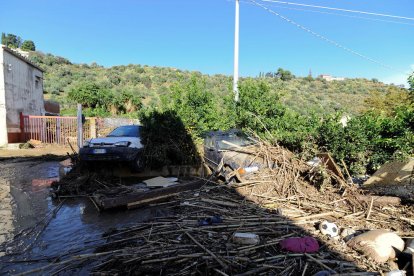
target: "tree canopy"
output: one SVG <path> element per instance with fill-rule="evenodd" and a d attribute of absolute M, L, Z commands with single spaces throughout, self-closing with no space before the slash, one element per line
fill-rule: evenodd
<path fill-rule="evenodd" d="M 8 34 L 2 33 L 1 40 L 1 44 L 5 45 L 10 48 L 20 48 L 21 44 L 22 44 L 22 40 L 20 37 L 13 34 Z"/>
<path fill-rule="evenodd" d="M 1 40 L 1 44 L 2 44 L 10 48 L 19 48 L 25 51 L 34 51 L 36 50 L 35 43 L 31 40 L 27 40 L 23 41 L 22 38 L 14 34 L 6 34 L 2 31 Z"/>
<path fill-rule="evenodd" d="M 91 116 L 104 116 L 126 114 L 133 115 L 142 108 L 141 98 L 130 91 L 122 91 L 116 94 L 112 91 L 95 83 L 90 81 L 86 81 L 78 84 L 71 89 L 68 94 L 68 98 L 73 102 L 82 104 L 83 107 L 86 108 L 85 113 Z"/>
<path fill-rule="evenodd" d="M 25 40 L 21 45 L 21 47 L 20 48 L 25 51 L 35 51 L 36 49 L 34 42 L 30 40 Z"/>

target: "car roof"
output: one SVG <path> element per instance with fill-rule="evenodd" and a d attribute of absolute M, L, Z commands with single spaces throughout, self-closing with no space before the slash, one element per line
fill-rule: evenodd
<path fill-rule="evenodd" d="M 206 136 L 212 137 L 215 136 L 227 136 L 232 134 L 241 133 L 245 133 L 240 129 L 232 129 L 224 131 L 220 130 L 216 131 L 211 131 L 207 132 Z"/>

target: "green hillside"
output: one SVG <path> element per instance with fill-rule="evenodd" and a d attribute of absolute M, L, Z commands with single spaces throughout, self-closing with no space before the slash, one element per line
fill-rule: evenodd
<path fill-rule="evenodd" d="M 210 92 L 219 96 L 223 96 L 230 93 L 232 80 L 231 76 L 219 75 L 204 75 L 199 72 L 192 72 L 173 68 L 131 64 L 106 68 L 95 63 L 89 64 L 75 64 L 64 58 L 39 52 L 31 52 L 30 59 L 45 70 L 44 82 L 45 98 L 55 100 L 61 103 L 64 111 L 69 112 L 73 111 L 74 103 L 68 97 L 69 90 L 76 89 L 84 83 L 92 83 L 117 95 L 123 93 L 127 95 L 134 95 L 139 98 L 144 106 L 159 105 L 161 96 L 171 93 L 171 88 L 176 82 L 189 80 L 193 74 L 200 76 L 204 79 L 207 88 Z M 312 112 L 321 113 L 330 113 L 336 111 L 344 111 L 351 114 L 357 114 L 364 110 L 367 97 L 372 93 L 383 95 L 391 91 L 402 90 L 394 86 L 386 85 L 376 80 L 356 79 L 347 79 L 343 81 L 327 81 L 319 78 L 305 77 L 296 77 L 287 71 L 279 69 L 279 72 L 262 74 L 258 77 L 268 83 L 272 91 L 279 94 L 282 102 L 292 109 L 304 114 Z"/>
<path fill-rule="evenodd" d="M 78 102 L 83 105 L 84 114 L 88 116 L 129 116 L 139 118 L 148 129 L 151 137 L 165 141 L 151 151 L 151 158 L 165 162 L 168 158 L 171 141 L 181 140 L 176 137 L 178 124 L 196 141 L 208 130 L 227 129 L 237 127 L 252 131 L 270 141 L 286 147 L 295 152 L 302 158 L 309 160 L 318 152 L 329 151 L 338 163 L 344 161 L 352 174 L 372 173 L 387 161 L 412 156 L 414 145 L 414 120 L 413 103 L 414 76 L 409 78 L 410 90 L 403 89 L 381 83 L 376 80 L 350 79 L 329 82 L 325 80 L 311 77 L 296 77 L 286 70 L 280 68 L 275 72 L 259 73 L 259 77 L 243 79 L 239 82 L 240 100 L 236 105 L 232 98 L 231 77 L 222 75 L 203 75 L 198 72 L 183 71 L 172 68 L 130 65 L 105 68 L 96 64 L 73 64 L 65 58 L 33 52 L 30 58 L 46 70 L 44 86 L 46 97 L 59 101 L 62 105 L 64 114 L 75 113 L 74 103 Z M 350 115 L 346 127 L 339 122 L 344 114 Z M 181 152 L 182 146 L 176 147 Z"/>

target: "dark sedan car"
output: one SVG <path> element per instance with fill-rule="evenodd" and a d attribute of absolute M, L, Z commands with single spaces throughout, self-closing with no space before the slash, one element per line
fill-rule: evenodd
<path fill-rule="evenodd" d="M 254 158 L 254 155 L 247 153 L 256 147 L 256 141 L 252 138 L 247 136 L 243 131 L 235 129 L 237 130 L 223 131 L 213 131 L 206 134 L 204 141 L 204 158 L 207 165 L 220 176 L 224 177 L 227 182 L 240 181 L 242 176 L 256 171 L 263 167 L 263 162 L 261 162 L 260 158 Z"/>

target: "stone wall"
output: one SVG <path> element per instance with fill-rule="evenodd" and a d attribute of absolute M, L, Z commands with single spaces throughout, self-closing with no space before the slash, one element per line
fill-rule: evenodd
<path fill-rule="evenodd" d="M 9 181 L 4 180 L 0 178 L 0 245 L 9 239 L 10 239 L 14 229 L 13 224 L 12 207 L 11 202 L 10 185 Z M 4 255 L 4 252 L 0 252 L 0 256 Z"/>

